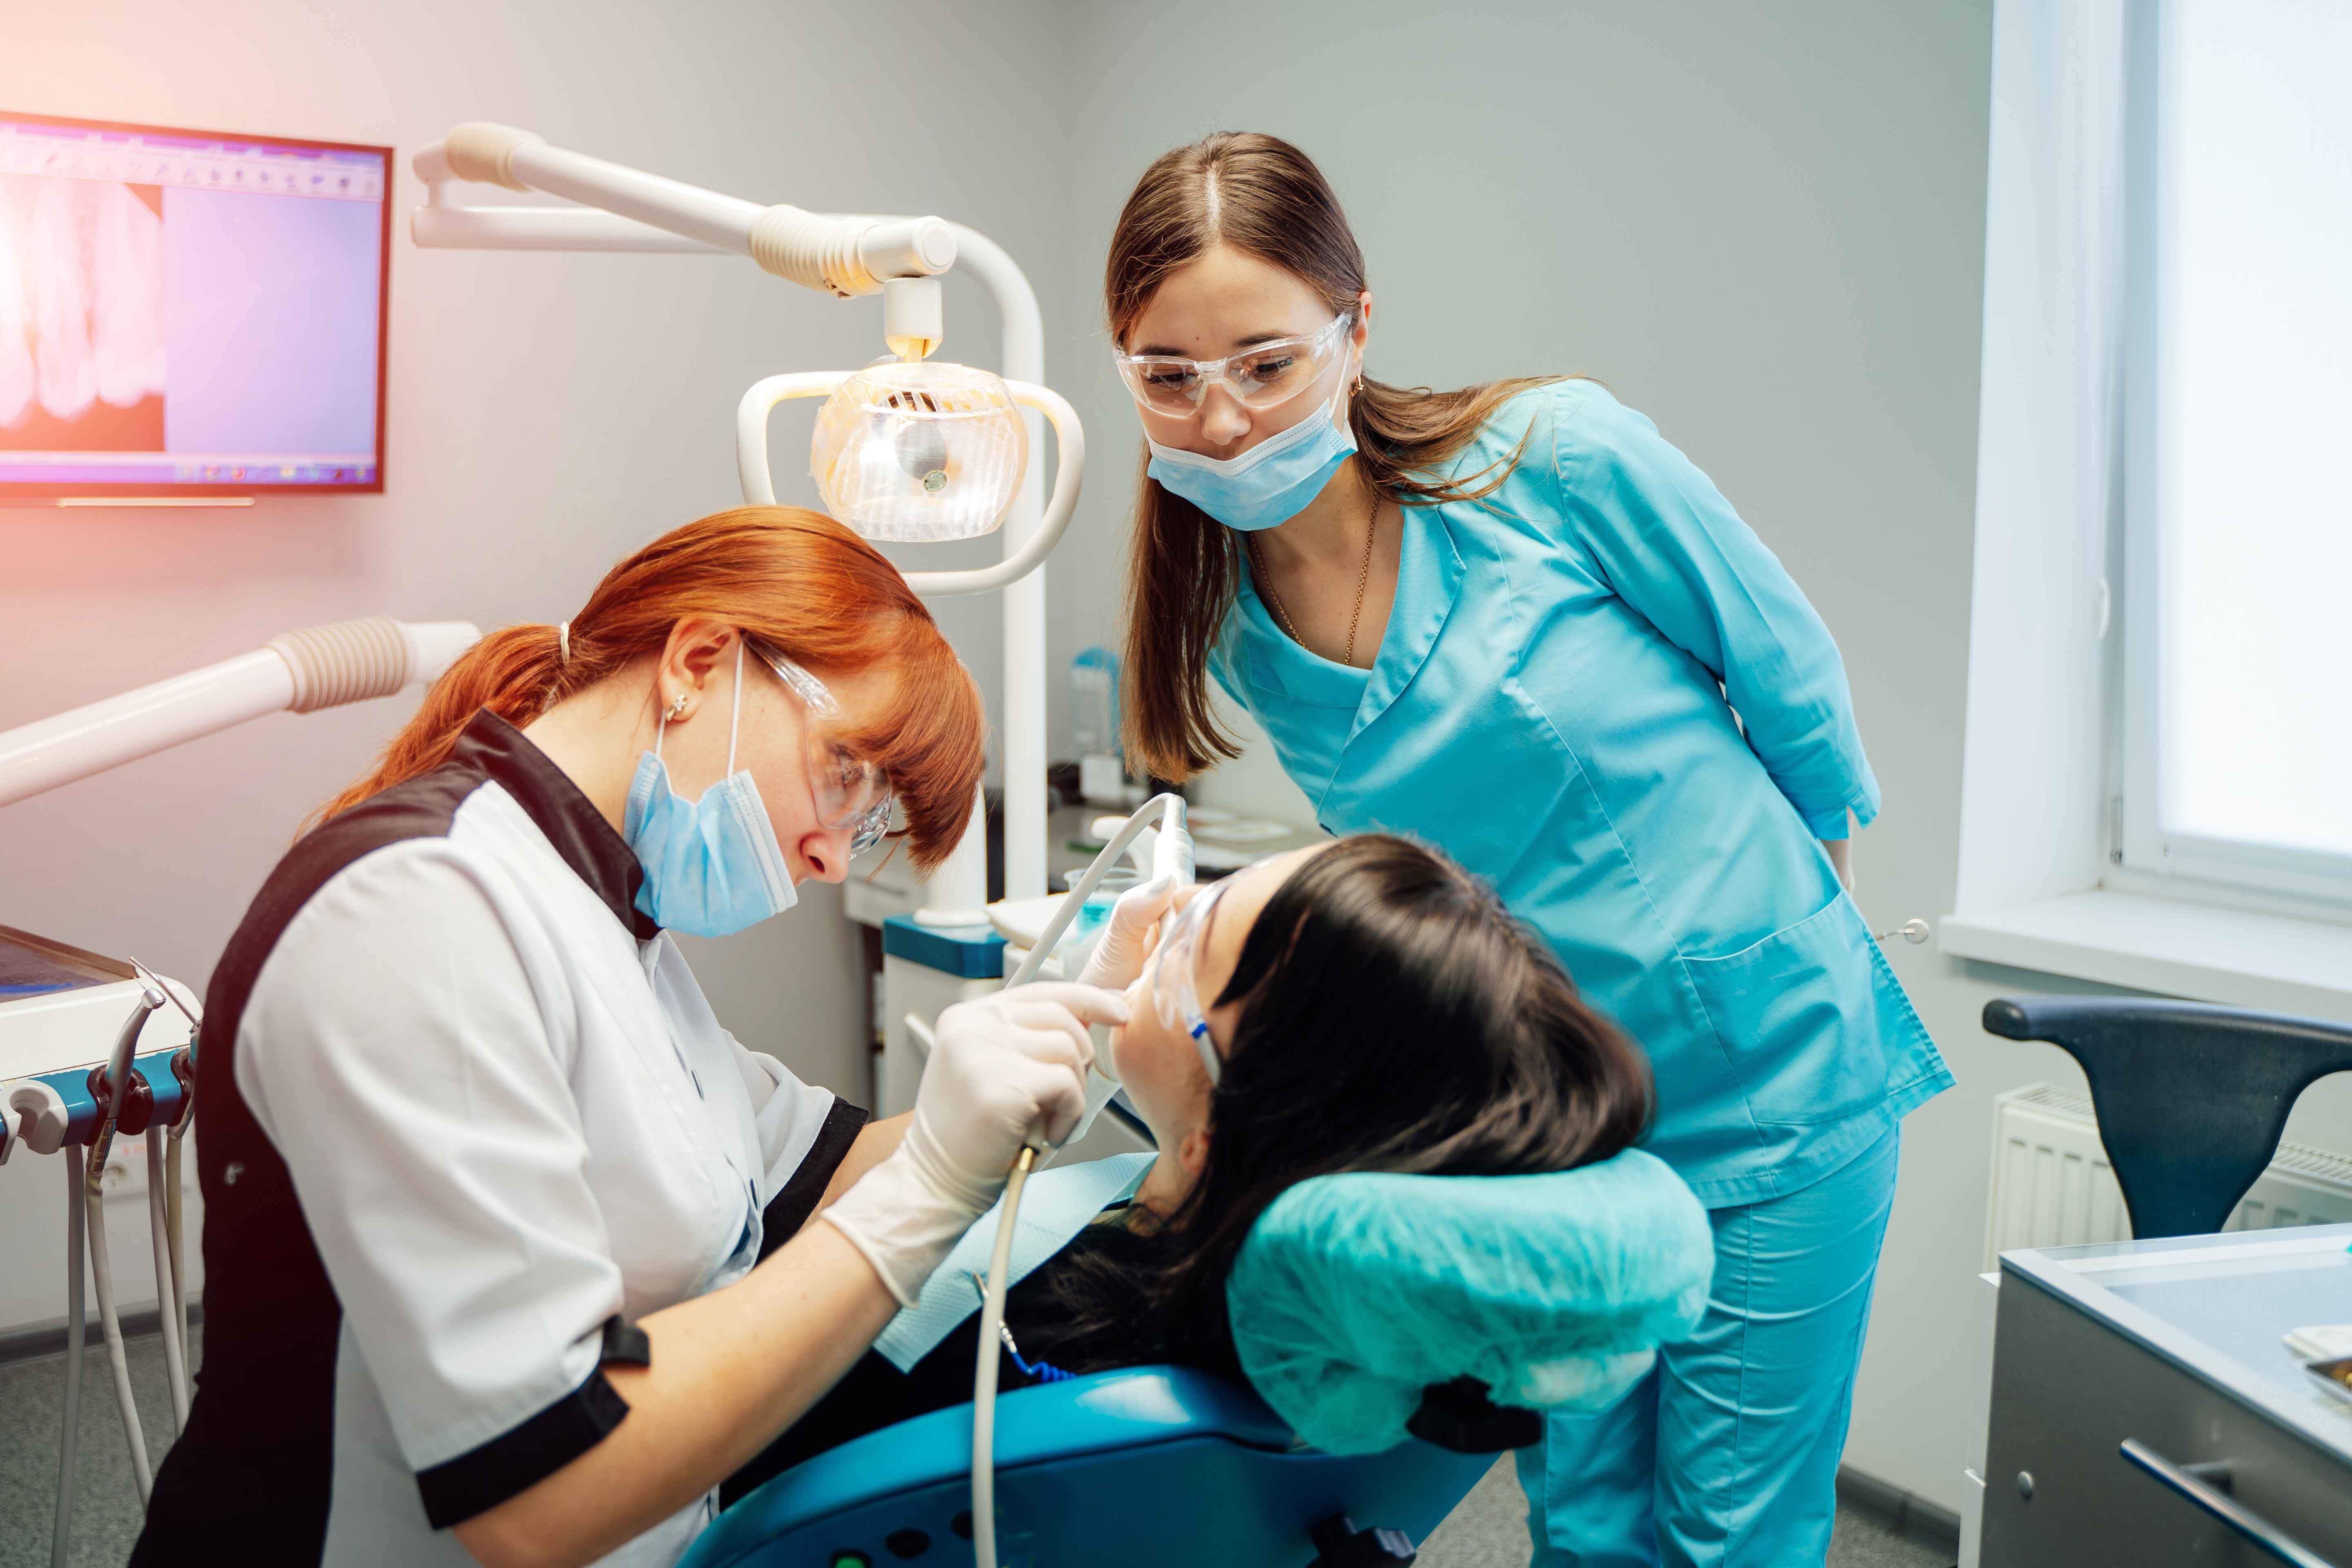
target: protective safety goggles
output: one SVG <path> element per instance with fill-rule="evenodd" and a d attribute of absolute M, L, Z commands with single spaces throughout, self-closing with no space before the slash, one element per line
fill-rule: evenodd
<path fill-rule="evenodd" d="M 1344 312 L 1312 335 L 1257 344 L 1222 360 L 1200 361 L 1169 355 L 1130 355 L 1114 351 L 1114 361 L 1136 401 L 1148 411 L 1187 418 L 1200 408 L 1211 384 L 1222 385 L 1243 406 L 1255 410 L 1271 409 L 1314 385 L 1345 353 L 1347 329 L 1353 323 L 1353 312 Z"/>
<path fill-rule="evenodd" d="M 817 677 L 762 640 L 746 637 L 747 647 L 775 673 L 808 712 L 811 721 L 804 726 L 809 779 L 820 825 L 828 830 L 848 829 L 852 857 L 870 849 L 887 835 L 894 802 L 887 779 L 877 764 L 859 757 L 837 738 L 843 713 L 839 701 Z"/>
<path fill-rule="evenodd" d="M 1193 984 L 1194 968 L 1204 945 L 1210 913 L 1226 884 L 1220 882 L 1199 894 L 1169 919 L 1153 956 L 1152 994 L 1158 1015 L 1165 1026 L 1183 1029 L 1192 1040 L 1212 1086 L 1222 1080 L 1222 1062 Z"/>

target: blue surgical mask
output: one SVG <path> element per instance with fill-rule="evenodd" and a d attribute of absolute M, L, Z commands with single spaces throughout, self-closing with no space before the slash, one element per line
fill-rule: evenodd
<path fill-rule="evenodd" d="M 1151 453 L 1149 476 L 1229 528 L 1248 532 L 1275 527 L 1298 514 L 1309 504 L 1358 447 L 1350 427 L 1334 422 L 1345 377 L 1340 378 L 1324 408 L 1234 458 L 1219 459 L 1147 439 Z"/>
<path fill-rule="evenodd" d="M 664 928 L 704 937 L 729 936 L 793 907 L 797 890 L 751 773 L 733 771 L 743 679 L 742 648 L 740 637 L 727 776 L 709 787 L 698 802 L 688 803 L 673 791 L 660 752 L 667 718 L 662 720 L 655 748 L 642 755 L 627 796 L 623 832 L 645 870 L 635 906 Z"/>

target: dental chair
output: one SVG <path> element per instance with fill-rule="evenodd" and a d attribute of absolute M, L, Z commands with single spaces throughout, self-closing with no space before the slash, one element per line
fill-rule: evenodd
<path fill-rule="evenodd" d="M 1602 1163 L 1544 1175 L 1489 1178 L 1345 1174 L 1302 1183 L 1272 1205 L 1252 1231 L 1228 1282 L 1228 1311 L 1248 1387 L 1186 1368 L 1139 1366 L 1021 1389 L 998 1399 L 995 1461 L 999 1551 L 1006 1566 L 1186 1563 L 1224 1568 L 1366 1568 L 1403 1563 L 1505 1451 L 1539 1440 L 1544 1407 L 1605 1408 L 1649 1371 L 1657 1346 L 1685 1337 L 1703 1310 L 1712 1267 L 1711 1234 L 1697 1201 L 1660 1161 L 1632 1150 Z M 934 1411 L 822 1453 L 764 1484 L 721 1514 L 687 1555 L 685 1568 L 863 1568 L 970 1563 L 971 1405 Z"/>

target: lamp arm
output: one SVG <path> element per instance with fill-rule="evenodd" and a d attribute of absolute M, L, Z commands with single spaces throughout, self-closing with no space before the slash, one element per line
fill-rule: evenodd
<path fill-rule="evenodd" d="M 706 245 L 751 256 L 764 270 L 807 287 L 844 297 L 877 292 L 892 277 L 936 276 L 953 267 L 957 256 L 954 226 L 935 216 L 887 219 L 827 216 L 782 204 L 766 206 L 558 148 L 530 132 L 488 122 L 467 122 L 414 156 L 413 169 L 429 188 L 430 210 L 451 212 L 442 189 L 450 180 L 464 180 L 559 195 Z"/>

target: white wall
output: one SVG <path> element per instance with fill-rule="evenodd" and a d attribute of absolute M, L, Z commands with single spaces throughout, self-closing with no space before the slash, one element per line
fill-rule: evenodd
<path fill-rule="evenodd" d="M 1085 642 L 1110 637 L 1136 437 L 1129 404 L 1105 363 L 1098 287 L 1104 246 L 1120 202 L 1152 155 L 1213 129 L 1260 129 L 1295 140 L 1321 163 L 1348 206 L 1368 257 L 1377 302 L 1370 368 L 1385 380 L 1444 386 L 1509 374 L 1578 371 L 1598 374 L 1706 468 L 1804 584 L 1847 653 L 1862 728 L 1886 797 L 1882 823 L 1858 844 L 1861 905 L 1884 926 L 1952 908 L 1970 569 L 1990 30 L 1990 0 L 1927 6 L 1847 3 L 1495 4 L 1442 9 L 1385 0 L 1343 8 L 1205 0 L 1181 7 L 1089 6 L 1071 66 L 1076 88 L 1069 336 L 1054 376 L 1087 417 L 1099 464 L 1076 535 L 1057 565 L 1054 668 Z M 2025 977 L 1979 973 L 1898 943 L 1891 956 L 1963 1083 L 1913 1118 L 1847 1460 L 1957 1509 L 1991 1094 L 2037 1077 L 2068 1080 L 2057 1051 L 1991 1040 L 1975 1024 L 1983 1001 Z"/>
<path fill-rule="evenodd" d="M 386 494 L 265 499 L 248 511 L 0 511 L 0 729 L 248 648 L 280 630 L 373 612 L 493 624 L 565 617 L 612 561 L 667 527 L 735 501 L 731 411 L 742 387 L 776 369 L 860 363 L 880 352 L 878 301 L 835 302 L 719 258 L 479 255 L 415 250 L 404 218 L 419 195 L 406 155 L 465 119 L 504 120 L 583 150 L 741 195 L 824 209 L 936 212 L 981 226 L 1024 261 L 1048 300 L 1063 296 L 1066 30 L 1049 0 L 964 6 L 894 1 L 739 0 L 666 7 L 604 0 L 414 0 L 403 5 L 275 0 L 190 6 L 160 0 L 0 0 L 0 106 L 16 110 L 392 144 L 401 151 L 392 261 Z M 308 810 L 355 775 L 409 710 L 406 700 L 263 721 L 0 811 L 0 920 L 102 952 L 130 953 L 199 987 L 252 894 Z M 687 944 L 722 1016 L 742 1037 L 817 1079 L 864 1094 L 854 949 L 830 889 L 810 890 L 801 912 L 722 944 Z M 56 1162 L 25 1158 L 0 1171 L 0 1256 L 54 1256 Z M 951 353 L 992 365 L 997 322 L 977 287 L 950 283 Z M 942 611 L 961 653 L 992 694 L 999 637 L 993 600 Z M 811 499 L 803 460 L 781 455 L 777 472 Z M 807 411 L 777 420 L 781 441 L 805 441 Z M 43 1313 L 0 1298 L 0 1325 Z"/>

